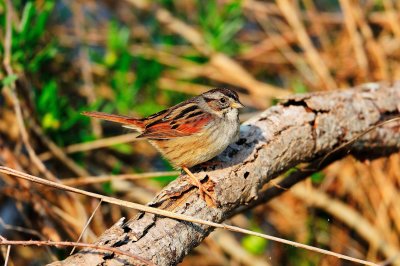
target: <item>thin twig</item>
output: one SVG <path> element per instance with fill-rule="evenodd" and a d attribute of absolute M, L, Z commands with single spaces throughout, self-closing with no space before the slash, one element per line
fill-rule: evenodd
<path fill-rule="evenodd" d="M 139 204 L 118 199 L 82 190 L 47 180 L 24 173 L 15 170 L 4 166 L 0 166 L 0 172 L 21 178 L 33 182 L 47 186 L 92 197 L 97 198 L 109 203 L 142 211 L 174 219 L 191 222 L 232 231 L 257 236 L 266 239 L 286 244 L 316 252 L 323 254 L 330 255 L 342 259 L 366 265 L 376 266 L 379 264 L 355 258 L 334 252 L 315 247 L 284 239 L 256 232 L 238 227 L 225 224 L 221 224 L 196 218 L 186 215 L 176 213 Z"/>
<path fill-rule="evenodd" d="M 0 216 L 0 225 L 5 229 L 32 235 L 37 237 L 42 240 L 46 239 L 44 237 L 44 236 L 35 230 L 19 226 L 13 225 L 8 224 L 4 222 L 4 221 Z M 55 255 L 51 252 L 50 248 L 47 247 L 48 254 L 51 259 L 55 260 L 57 259 Z"/>
<path fill-rule="evenodd" d="M 63 179 L 61 182 L 62 184 L 72 186 L 81 186 L 85 185 L 102 183 L 111 181 L 116 180 L 134 180 L 152 178 L 171 176 L 179 175 L 180 171 L 169 171 L 165 172 L 153 172 L 133 174 L 110 175 L 96 176 L 89 176 L 77 178 L 73 178 Z"/>
<path fill-rule="evenodd" d="M 35 246 L 72 246 L 77 247 L 90 248 L 107 251 L 126 256 L 133 258 L 147 264 L 148 265 L 155 265 L 150 261 L 146 260 L 140 257 L 129 252 L 123 251 L 123 250 L 107 246 L 98 245 L 86 243 L 82 243 L 63 241 L 51 241 L 49 240 L 45 241 L 27 240 L 29 241 L 13 240 L 7 240 L 4 239 L 0 240 L 0 245 L 12 245 Z"/>
<path fill-rule="evenodd" d="M 11 230 L 28 234 L 33 235 L 39 238 L 42 238 L 43 236 L 35 230 L 18 226 L 12 225 L 10 225 L 4 222 L 4 221 L 0 216 L 0 224 L 3 228 L 7 230 Z"/>
<path fill-rule="evenodd" d="M 9 257 L 10 257 L 11 245 L 8 245 L 7 248 L 5 260 L 4 265 L 6 266 L 8 265 Z"/>
<path fill-rule="evenodd" d="M 51 156 L 52 154 L 78 176 L 86 176 L 90 175 L 88 171 L 81 166 L 76 163 L 75 161 L 68 157 L 64 151 L 45 134 L 42 129 L 38 124 L 33 121 L 30 121 L 30 126 L 31 128 L 45 145 L 47 146 L 50 151 L 50 152 L 47 153 Z M 40 158 L 40 154 L 37 156 L 43 161 L 45 160 L 41 158 Z"/>
<path fill-rule="evenodd" d="M 7 266 L 8 264 L 9 259 L 10 255 L 11 245 L 9 245 L 8 244 L 6 253 L 4 257 L 5 257 L 4 266 Z M 7 241 L 7 239 L 0 235 L 0 242 L 5 241 Z"/>
<path fill-rule="evenodd" d="M 114 145 L 130 142 L 138 140 L 137 139 L 138 133 L 129 133 L 131 134 L 127 134 L 106 138 L 104 138 L 88 142 L 81 143 L 69 145 L 61 150 L 68 154 L 86 151 L 107 147 Z M 39 158 L 44 161 L 48 160 L 52 157 L 52 153 L 50 152 L 46 152 L 39 155 Z"/>
<path fill-rule="evenodd" d="M 100 200 L 98 204 L 87 221 L 81 233 L 76 242 L 79 243 L 81 239 L 82 238 L 84 233 L 92 220 L 95 214 L 101 205 L 101 203 L 104 201 Z M 72 255 L 76 248 L 76 246 L 74 246 L 69 255 Z"/>

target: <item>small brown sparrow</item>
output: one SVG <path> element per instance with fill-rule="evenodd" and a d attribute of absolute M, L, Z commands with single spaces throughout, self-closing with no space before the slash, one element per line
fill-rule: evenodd
<path fill-rule="evenodd" d="M 141 133 L 137 138 L 145 138 L 160 151 L 163 156 L 175 167 L 183 170 L 192 178 L 193 184 L 198 187 L 202 198 L 205 199 L 204 193 L 208 195 L 214 202 L 214 199 L 208 191 L 203 188 L 199 180 L 190 172 L 188 168 L 207 161 L 216 156 L 226 149 L 228 145 L 237 140 L 239 135 L 239 126 L 238 109 L 243 107 L 239 100 L 237 93 L 229 89 L 221 88 L 214 89 L 145 118 L 135 118 L 98 112 L 83 112 L 84 115 L 107 120 L 123 124 L 126 127 L 134 129 Z"/>

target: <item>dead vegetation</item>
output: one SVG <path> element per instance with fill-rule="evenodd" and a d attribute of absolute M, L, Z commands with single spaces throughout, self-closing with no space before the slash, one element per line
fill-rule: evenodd
<path fill-rule="evenodd" d="M 372 1 L 357 1 L 341 0 L 337 3 L 307 0 L 297 1 L 218 1 L 203 6 L 200 1 L 164 1 L 158 4 L 142 1 L 32 1 L 30 5 L 8 1 L 0 2 L 1 29 L 2 87 L 0 97 L 0 165 L 62 183 L 66 183 L 132 202 L 147 203 L 170 179 L 176 175 L 147 143 L 133 140 L 134 135 L 118 136 L 126 132 L 107 124 L 102 125 L 79 117 L 79 112 L 88 108 L 135 115 L 145 115 L 215 86 L 237 87 L 244 104 L 248 106 L 245 117 L 260 111 L 289 94 L 337 89 L 374 81 L 400 80 L 400 2 L 392 0 Z M 383 261 L 389 266 L 393 259 L 379 245 L 378 237 L 396 250 L 400 250 L 400 211 L 399 206 L 400 158 L 399 153 L 371 161 L 358 161 L 350 156 L 313 175 L 301 184 L 269 203 L 233 217 L 230 222 L 234 225 L 290 239 L 354 257 L 377 262 Z M 1 174 L 0 234 L 9 240 L 76 241 L 99 202 L 95 199 L 68 194 L 62 191 L 46 188 Z M 342 265 L 342 261 L 333 257 L 319 255 L 300 249 L 248 236 L 244 237 L 220 230 L 208 238 L 183 260 L 182 265 L 296 265 L 300 263 L 322 265 Z M 82 237 L 81 243 L 89 243 L 122 217 L 133 217 L 137 211 L 101 204 Z M 24 265 L 31 261 L 42 264 L 66 257 L 70 251 L 65 249 L 12 246 L 8 265 Z M 38 27 L 40 14 L 49 16 L 43 28 Z M 121 178 L 92 178 L 120 174 Z M 7 246 L 2 246 L 3 257 L 7 259 Z"/>

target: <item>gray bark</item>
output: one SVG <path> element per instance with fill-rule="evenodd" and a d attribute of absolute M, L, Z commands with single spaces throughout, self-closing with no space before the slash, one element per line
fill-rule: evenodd
<path fill-rule="evenodd" d="M 280 174 L 302 162 L 313 162 L 377 123 L 399 115 L 400 111 L 400 82 L 393 84 L 366 84 L 353 89 L 296 96 L 276 106 L 271 107 L 258 116 L 251 119 L 241 126 L 240 140 L 232 145 L 214 160 L 222 164 L 205 167 L 196 167 L 191 170 L 202 180 L 204 185 L 212 190 L 218 202 L 217 208 L 207 206 L 199 197 L 197 188 L 192 186 L 183 175 L 163 189 L 149 205 L 215 222 L 221 222 L 248 205 L 254 206 L 280 194 L 278 190 L 266 192 L 260 190 L 263 185 Z M 157 265 L 176 265 L 213 230 L 210 227 L 179 221 L 150 214 L 142 214 L 126 222 L 122 219 L 102 235 L 95 243 L 115 247 L 132 253 L 153 262 Z M 400 122 L 394 122 L 378 128 L 363 136 L 351 146 L 353 152 L 365 158 L 373 158 L 389 152 L 398 151 L 400 147 Z M 132 258 L 86 249 L 53 265 L 138 265 Z M 307 171 L 299 177 L 286 180 L 289 187 L 307 176 Z M 322 163 L 326 164 L 342 156 L 334 156 Z"/>

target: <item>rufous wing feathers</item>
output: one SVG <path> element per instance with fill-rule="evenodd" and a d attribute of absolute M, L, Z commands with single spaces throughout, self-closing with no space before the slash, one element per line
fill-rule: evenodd
<path fill-rule="evenodd" d="M 167 139 L 179 137 L 189 136 L 195 134 L 199 132 L 212 120 L 212 116 L 207 113 L 202 114 L 204 115 L 200 115 L 195 118 L 188 119 L 183 121 L 178 120 L 176 123 L 170 123 L 173 121 L 169 120 L 165 121 L 146 126 L 145 130 L 142 134 L 138 136 L 138 138 L 159 139 Z"/>

